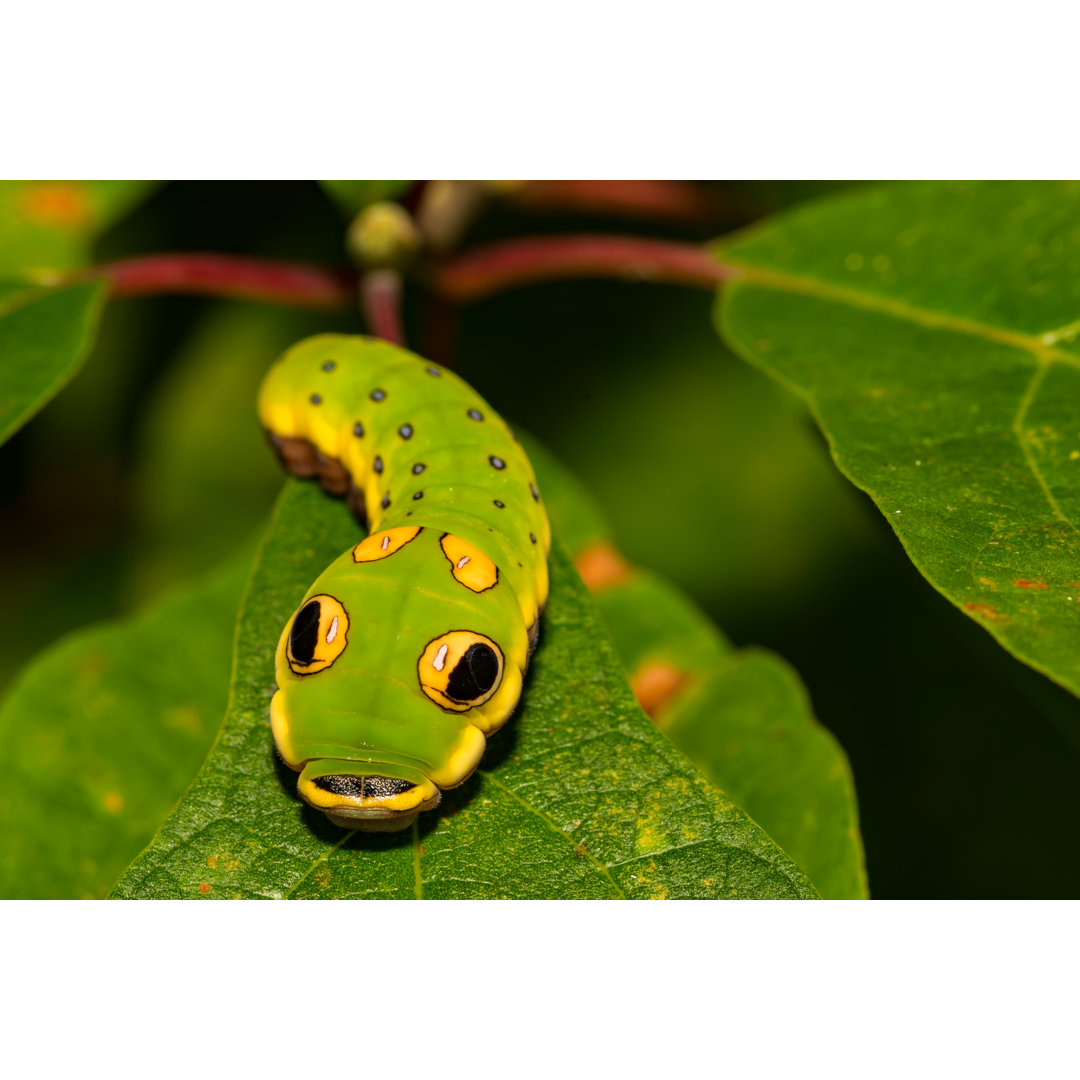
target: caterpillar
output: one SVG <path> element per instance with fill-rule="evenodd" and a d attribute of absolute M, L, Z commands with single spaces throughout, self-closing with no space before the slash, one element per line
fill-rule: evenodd
<path fill-rule="evenodd" d="M 548 591 L 549 523 L 530 462 L 509 427 L 472 388 L 451 372 L 384 340 L 326 333 L 296 343 L 275 362 L 262 383 L 257 404 L 260 420 L 286 469 L 300 477 L 317 477 L 328 493 L 346 497 L 351 510 L 371 529 L 367 537 L 343 553 L 317 578 L 282 631 L 275 657 L 276 689 L 270 705 L 271 730 L 278 754 L 298 775 L 298 795 L 340 827 L 395 832 L 438 805 L 442 791 L 462 784 L 478 766 L 489 736 L 507 721 L 518 702 Z"/>

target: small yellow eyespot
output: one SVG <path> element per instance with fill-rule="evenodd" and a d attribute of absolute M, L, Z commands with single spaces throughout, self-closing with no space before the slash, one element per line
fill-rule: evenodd
<path fill-rule="evenodd" d="M 474 592 L 484 592 L 497 584 L 499 579 L 498 568 L 490 558 L 463 540 L 451 534 L 443 534 L 440 540 L 440 545 L 451 566 L 452 575 L 459 583 Z"/>
<path fill-rule="evenodd" d="M 422 530 L 422 527 L 397 527 L 370 535 L 363 541 L 355 546 L 353 553 L 354 561 L 358 563 L 377 561 L 389 557 L 416 538 Z"/>
<path fill-rule="evenodd" d="M 308 599 L 297 612 L 288 630 L 287 655 L 289 666 L 293 673 L 302 676 L 317 673 L 331 666 L 342 653 L 347 645 L 348 615 L 340 601 L 326 593 Z"/>
<path fill-rule="evenodd" d="M 489 700 L 503 681 L 504 659 L 501 648 L 488 637 L 471 631 L 457 630 L 433 639 L 425 648 L 418 662 L 419 681 L 424 693 L 439 706 L 452 712 L 464 712 Z"/>

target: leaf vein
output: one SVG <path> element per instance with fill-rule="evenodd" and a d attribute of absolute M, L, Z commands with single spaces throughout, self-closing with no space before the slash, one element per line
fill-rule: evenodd
<path fill-rule="evenodd" d="M 573 847 L 580 850 L 592 864 L 608 881 L 620 899 L 626 899 L 626 896 L 613 877 L 608 867 L 589 852 L 588 848 L 583 846 L 560 828 L 557 823 L 536 807 L 523 799 L 511 788 L 496 778 L 494 774 L 481 770 L 480 775 L 500 789 L 524 808 L 537 816 L 557 835 Z"/>

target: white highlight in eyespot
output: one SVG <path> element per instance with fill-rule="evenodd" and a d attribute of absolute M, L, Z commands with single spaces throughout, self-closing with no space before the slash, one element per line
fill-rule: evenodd
<path fill-rule="evenodd" d="M 385 535 L 382 541 L 381 546 L 381 550 L 385 551 L 389 545 L 390 541 L 389 535 Z"/>
<path fill-rule="evenodd" d="M 432 662 L 432 666 L 437 670 L 441 672 L 444 668 L 448 651 L 448 644 L 443 644 L 439 649 L 435 657 Z"/>
<path fill-rule="evenodd" d="M 459 569 L 463 568 L 470 560 L 470 556 L 464 556 L 457 562 L 456 567 Z"/>
<path fill-rule="evenodd" d="M 338 616 L 334 616 L 326 636 L 326 643 L 329 644 L 333 642 L 337 636 L 339 621 Z"/>

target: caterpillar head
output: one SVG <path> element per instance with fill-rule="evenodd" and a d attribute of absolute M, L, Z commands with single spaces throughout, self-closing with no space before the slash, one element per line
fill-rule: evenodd
<path fill-rule="evenodd" d="M 495 564 L 458 538 L 419 527 L 383 530 L 342 555 L 319 577 L 282 631 L 276 657 L 278 689 L 270 707 L 275 744 L 284 761 L 299 772 L 298 791 L 302 798 L 344 827 L 383 831 L 403 828 L 440 801 L 440 790 L 460 784 L 473 772 L 485 748 L 486 736 L 507 720 L 520 695 L 529 641 L 513 594 L 499 585 Z"/>

